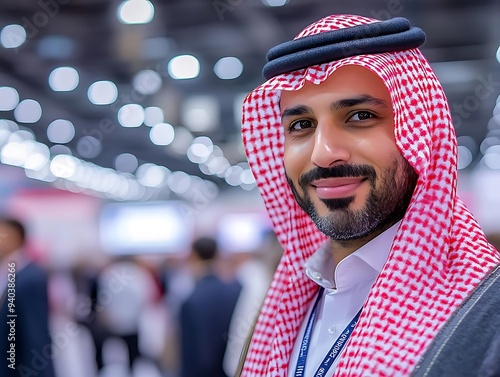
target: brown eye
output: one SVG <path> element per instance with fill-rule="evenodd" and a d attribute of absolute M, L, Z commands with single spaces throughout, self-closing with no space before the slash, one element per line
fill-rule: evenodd
<path fill-rule="evenodd" d="M 374 114 L 370 113 L 372 112 L 364 111 L 359 111 L 355 113 L 350 117 L 350 120 L 356 121 L 360 121 L 367 120 L 373 118 L 374 118 Z"/>
<path fill-rule="evenodd" d="M 300 119 L 302 120 L 298 120 L 291 123 L 289 127 L 289 131 L 294 131 L 306 129 L 312 127 L 312 122 L 308 120 L 304 119 Z"/>

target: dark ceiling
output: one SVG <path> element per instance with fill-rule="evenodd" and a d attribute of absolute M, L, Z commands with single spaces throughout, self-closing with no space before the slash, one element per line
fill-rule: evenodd
<path fill-rule="evenodd" d="M 261 71 L 267 49 L 292 37 L 305 26 L 324 16 L 335 13 L 353 13 L 380 18 L 403 16 L 427 32 L 427 41 L 422 50 L 435 68 L 448 96 L 456 122 L 458 136 L 469 135 L 479 145 L 485 137 L 496 99 L 500 93 L 500 63 L 494 58 L 500 43 L 500 0 L 391 0 L 345 1 L 291 0 L 284 7 L 270 7 L 257 0 L 153 0 L 155 15 L 151 23 L 143 25 L 124 25 L 118 22 L 116 12 L 120 0 L 3 0 L 0 4 L 0 27 L 14 23 L 24 25 L 28 33 L 28 41 L 16 49 L 0 48 L 0 86 L 11 86 L 17 89 L 21 98 L 33 98 L 40 102 L 43 110 L 42 118 L 36 123 L 23 126 L 33 129 L 37 140 L 52 147 L 46 133 L 47 125 L 55 119 L 69 119 L 76 127 L 76 136 L 68 145 L 78 157 L 75 145 L 79 137 L 90 134 L 101 140 L 103 147 L 101 153 L 90 161 L 100 166 L 113 168 L 114 157 L 122 153 L 133 153 L 141 163 L 149 162 L 209 179 L 225 187 L 224 179 L 207 176 L 185 156 L 151 143 L 148 134 L 150 127 L 122 128 L 116 120 L 117 106 L 136 101 L 143 106 L 160 106 L 165 112 L 165 120 L 176 126 L 183 127 L 178 109 L 183 100 L 192 95 L 203 94 L 213 95 L 219 103 L 221 117 L 220 126 L 206 134 L 222 149 L 232 165 L 245 160 L 240 146 L 239 125 L 234 121 L 233 99 L 251 90 L 262 81 Z M 200 59 L 201 71 L 197 78 L 189 80 L 174 80 L 166 73 L 166 64 L 174 55 L 190 53 Z M 49 87 L 47 77 L 58 66 L 74 66 L 80 73 L 80 85 L 72 92 L 55 92 Z M 88 86 L 96 80 L 111 80 L 117 84 L 120 95 L 114 105 L 94 106 L 86 96 Z M 133 77 L 140 69 L 153 69 L 163 77 L 162 89 L 157 94 L 146 96 L 135 92 L 132 86 Z M 215 62 L 223 56 L 237 56 L 244 64 L 243 75 L 233 80 L 221 80 L 211 71 Z M 66 36 L 75 44 L 64 57 L 42 57 L 40 43 L 46 36 Z M 148 40 L 165 36 L 164 46 L 145 58 L 144 47 Z M 477 89 L 481 85 L 489 94 L 478 99 Z M 12 112 L 2 112 L 0 117 L 15 120 Z M 103 120 L 111 120 L 112 125 L 102 130 Z"/>

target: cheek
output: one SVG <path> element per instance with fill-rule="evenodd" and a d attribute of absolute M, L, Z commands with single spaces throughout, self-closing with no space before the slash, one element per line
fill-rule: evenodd
<path fill-rule="evenodd" d="M 310 152 L 308 148 L 307 144 L 291 144 L 285 142 L 284 159 L 284 165 L 287 172 L 290 177 L 295 180 L 297 176 L 304 172 L 310 160 Z"/>
<path fill-rule="evenodd" d="M 386 132 L 375 135 L 377 137 L 363 138 L 359 138 L 354 141 L 359 155 L 363 156 L 365 160 L 369 161 L 373 164 L 383 167 L 391 164 L 397 156 L 401 155 L 401 154 L 395 143 L 392 133 L 386 131 Z"/>

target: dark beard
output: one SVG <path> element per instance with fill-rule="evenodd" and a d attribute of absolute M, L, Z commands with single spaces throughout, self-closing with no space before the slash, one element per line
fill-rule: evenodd
<path fill-rule="evenodd" d="M 360 239 L 373 234 L 379 234 L 403 218 L 410 202 L 418 178 L 417 174 L 411 166 L 400 154 L 391 166 L 386 169 L 380 178 L 380 188 L 376 188 L 377 175 L 373 167 L 369 165 L 341 165 L 331 168 L 323 168 L 317 167 L 302 175 L 299 179 L 299 184 L 304 194 L 301 196 L 287 174 L 287 179 L 297 203 L 310 217 L 318 229 L 330 238 L 337 241 L 347 241 Z M 356 211 L 349 209 L 349 205 L 355 200 L 354 196 L 343 198 L 321 200 L 331 212 L 323 217 L 319 216 L 308 192 L 310 185 L 314 180 L 333 177 L 364 177 L 369 181 L 371 189 L 364 208 Z"/>

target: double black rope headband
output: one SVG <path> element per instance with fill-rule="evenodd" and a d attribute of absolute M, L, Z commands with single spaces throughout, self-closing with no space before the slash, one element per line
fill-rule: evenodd
<path fill-rule="evenodd" d="M 407 19 L 399 17 L 388 20 L 320 33 L 285 42 L 271 49 L 266 56 L 267 60 L 262 72 L 266 80 L 278 75 L 320 64 L 358 55 L 401 51 L 420 47 L 425 41 L 426 35 L 419 27 L 412 27 Z"/>

